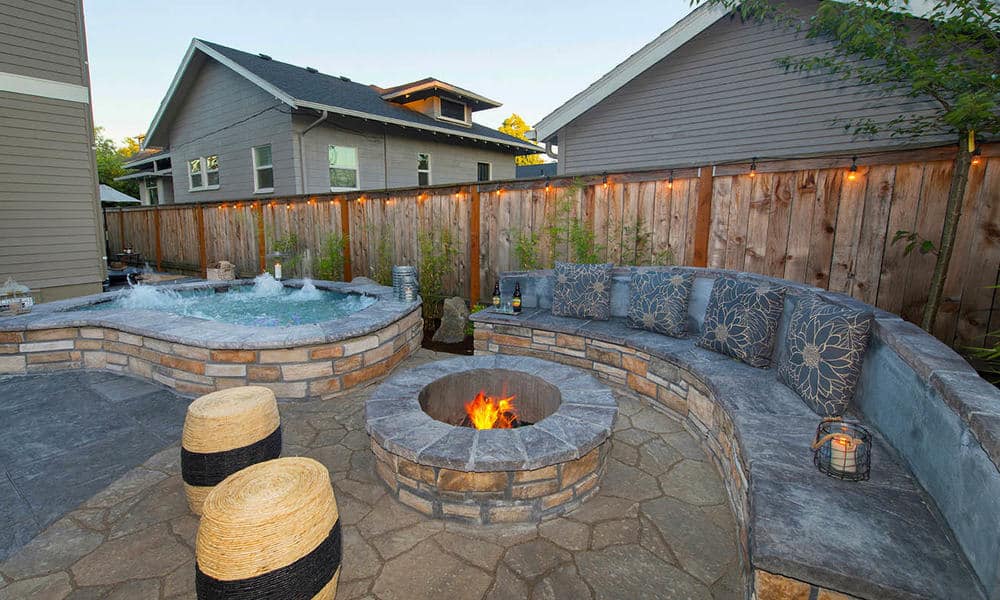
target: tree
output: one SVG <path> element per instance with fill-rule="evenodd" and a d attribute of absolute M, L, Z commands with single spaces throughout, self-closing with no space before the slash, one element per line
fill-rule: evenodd
<path fill-rule="evenodd" d="M 522 140 L 527 140 L 526 134 L 530 129 L 522 117 L 514 112 L 511 116 L 504 120 L 498 130 L 502 133 L 509 135 Z M 540 155 L 536 154 L 520 156 L 515 158 L 515 164 L 521 166 L 542 164 L 543 160 Z"/>
<path fill-rule="evenodd" d="M 139 195 L 139 186 L 138 181 L 133 179 L 121 181 L 116 181 L 115 179 L 130 172 L 124 166 L 125 160 L 139 150 L 137 141 L 141 137 L 129 138 L 124 139 L 125 146 L 119 148 L 112 139 L 104 135 L 103 127 L 95 127 L 94 131 L 96 160 L 99 182 L 138 199 Z"/>
<path fill-rule="evenodd" d="M 806 19 L 778 0 L 707 0 L 711 4 L 721 5 L 752 21 L 776 21 L 805 32 L 806 37 L 829 41 L 832 49 L 818 56 L 783 57 L 778 62 L 788 71 L 802 73 L 824 73 L 858 81 L 880 95 L 900 95 L 928 101 L 931 111 L 905 114 L 884 122 L 864 118 L 845 125 L 858 135 L 888 132 L 893 136 L 916 137 L 929 134 L 951 133 L 957 146 L 942 232 L 937 248 L 937 259 L 921 324 L 924 329 L 932 332 L 940 304 L 960 218 L 976 137 L 996 135 L 1000 129 L 1000 7 L 992 0 L 930 0 L 928 10 L 918 18 L 910 14 L 910 0 L 854 0 L 844 3 L 829 1 L 821 2 L 815 14 Z"/>

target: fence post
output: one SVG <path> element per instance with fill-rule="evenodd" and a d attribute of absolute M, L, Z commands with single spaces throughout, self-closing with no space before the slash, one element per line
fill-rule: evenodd
<path fill-rule="evenodd" d="M 352 280 L 351 256 L 350 247 L 350 229 L 348 201 L 345 197 L 338 201 L 340 202 L 341 224 L 342 239 L 343 247 L 344 269 L 344 280 L 348 282 Z"/>
<path fill-rule="evenodd" d="M 481 222 L 480 213 L 480 194 L 478 185 L 472 185 L 470 189 L 470 221 L 469 225 L 470 239 L 470 306 L 474 306 L 480 299 L 480 226 Z"/>
<path fill-rule="evenodd" d="M 699 179 L 694 237 L 694 246 L 693 267 L 707 267 L 708 247 L 711 219 L 713 184 L 713 166 L 706 166 L 699 169 Z"/>
<path fill-rule="evenodd" d="M 196 215 L 198 231 L 199 251 L 199 256 L 201 276 L 203 279 L 207 277 L 207 254 L 205 234 L 204 213 L 204 206 L 199 204 Z"/>
<path fill-rule="evenodd" d="M 154 222 L 155 238 L 155 253 L 156 267 L 157 271 L 162 271 L 162 249 L 160 223 L 160 211 L 158 206 L 154 206 L 153 209 Z"/>
<path fill-rule="evenodd" d="M 259 265 L 259 273 L 261 274 L 267 271 L 266 256 L 266 245 L 264 224 L 263 203 L 259 202 L 254 205 L 254 211 L 256 218 L 258 259 Z"/>

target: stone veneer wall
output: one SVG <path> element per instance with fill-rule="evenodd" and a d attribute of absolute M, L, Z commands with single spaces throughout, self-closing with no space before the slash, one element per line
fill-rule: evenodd
<path fill-rule="evenodd" d="M 369 334 L 332 343 L 273 349 L 215 349 L 174 343 L 149 336 L 129 334 L 107 327 L 69 327 L 0 332 L 0 375 L 33 373 L 69 369 L 100 369 L 130 374 L 152 380 L 189 395 L 199 395 L 225 388 L 248 385 L 260 385 L 272 389 L 280 400 L 294 400 L 327 396 L 385 375 L 420 346 L 423 330 L 419 306 L 400 320 Z"/>
<path fill-rule="evenodd" d="M 574 509 L 598 491 L 598 483 L 604 474 L 610 449 L 607 441 L 577 459 L 532 470 L 475 472 L 455 470 L 418 464 L 385 450 L 373 438 L 372 449 L 376 458 L 376 471 L 392 492 L 401 502 L 429 516 L 483 524 L 541 521 Z"/>
<path fill-rule="evenodd" d="M 749 472 L 743 463 L 730 417 L 715 401 L 712 393 L 697 377 L 683 368 L 640 351 L 584 337 L 524 327 L 476 322 L 474 335 L 475 354 L 505 354 L 529 356 L 550 360 L 590 370 L 600 379 L 609 383 L 628 387 L 679 418 L 690 432 L 704 440 L 726 486 L 739 528 L 739 540 L 745 581 L 753 580 L 752 597 L 758 600 L 807 600 L 814 598 L 825 600 L 850 600 L 849 596 L 760 570 L 750 572 L 748 527 L 750 511 L 748 498 Z"/>

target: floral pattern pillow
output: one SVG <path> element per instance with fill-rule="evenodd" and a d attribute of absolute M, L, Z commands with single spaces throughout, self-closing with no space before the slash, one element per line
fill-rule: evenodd
<path fill-rule="evenodd" d="M 699 346 L 736 358 L 754 367 L 765 368 L 769 366 L 774 347 L 777 328 L 784 304 L 784 289 L 766 282 L 719 277 L 715 280 L 708 303 L 701 337 L 698 342 Z"/>
<path fill-rule="evenodd" d="M 688 304 L 694 279 L 694 273 L 674 269 L 666 271 L 648 271 L 633 274 L 629 284 L 630 294 L 626 325 L 632 328 L 648 330 L 674 337 L 681 337 L 686 333 Z"/>
<path fill-rule="evenodd" d="M 610 301 L 612 264 L 579 264 L 556 262 L 552 303 L 552 313 L 561 316 L 601 320 L 608 320 L 610 316 Z"/>
<path fill-rule="evenodd" d="M 778 378 L 800 396 L 811 409 L 821 416 L 840 416 L 845 412 L 853 399 L 863 360 L 869 341 L 873 317 L 871 313 L 830 304 L 815 297 L 802 298 L 792 313 L 786 337 L 786 349 L 779 358 Z"/>

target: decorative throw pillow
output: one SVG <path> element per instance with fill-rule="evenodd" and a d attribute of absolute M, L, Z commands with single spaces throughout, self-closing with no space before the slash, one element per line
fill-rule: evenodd
<path fill-rule="evenodd" d="M 774 346 L 776 330 L 784 306 L 784 289 L 765 282 L 720 277 L 715 280 L 707 306 L 702 335 L 698 342 L 699 346 L 734 357 L 755 367 L 764 368 L 769 366 Z"/>
<path fill-rule="evenodd" d="M 629 305 L 626 323 L 631 328 L 644 329 L 675 337 L 681 337 L 686 333 L 688 303 L 694 279 L 694 273 L 672 269 L 667 271 L 648 271 L 633 274 L 629 286 L 630 292 Z"/>
<path fill-rule="evenodd" d="M 606 320 L 610 319 L 611 264 L 578 264 L 555 262 L 555 279 L 552 300 L 552 313 L 561 316 Z"/>
<path fill-rule="evenodd" d="M 843 414 L 853 398 L 870 335 L 873 315 L 869 313 L 831 304 L 813 296 L 801 299 L 792 313 L 786 337 L 786 349 L 779 358 L 778 378 L 800 396 L 813 411 L 822 416 L 839 416 Z"/>

